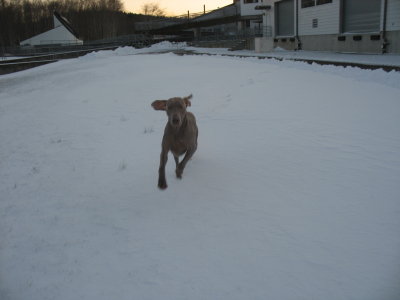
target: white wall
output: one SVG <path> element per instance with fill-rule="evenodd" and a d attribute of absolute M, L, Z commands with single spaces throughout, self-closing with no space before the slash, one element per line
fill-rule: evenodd
<path fill-rule="evenodd" d="M 72 35 L 64 26 L 60 26 L 58 27 L 53 29 L 49 31 L 43 33 L 21 42 L 20 44 L 23 45 L 32 45 L 32 46 L 36 45 L 59 44 L 80 44 L 84 43 L 80 40 L 76 39 L 74 35 Z"/>
<path fill-rule="evenodd" d="M 298 23 L 299 29 L 299 35 L 306 35 L 329 34 L 338 34 L 340 27 L 340 0 L 333 0 L 332 3 L 323 4 L 305 8 L 301 8 L 300 0 L 299 3 L 299 19 Z M 315 28 L 312 27 L 313 19 L 318 19 L 318 26 Z"/>
<path fill-rule="evenodd" d="M 54 28 L 56 28 L 60 26 L 63 26 L 61 22 L 59 21 L 55 15 L 53 15 Z"/>
<path fill-rule="evenodd" d="M 297 0 L 299 7 L 298 14 L 298 33 L 300 36 L 309 35 L 332 34 L 340 34 L 340 0 L 333 0 L 332 3 L 314 6 L 306 8 L 301 8 L 301 1 Z M 386 29 L 389 31 L 393 31 L 400 30 L 400 0 L 387 0 L 387 25 Z M 270 12 L 270 18 L 273 26 L 274 22 L 274 14 L 273 10 L 275 2 L 279 2 L 281 0 L 264 0 L 262 4 L 268 4 L 272 5 L 272 9 Z M 313 19 L 318 19 L 318 26 L 313 29 Z"/>
<path fill-rule="evenodd" d="M 255 7 L 261 5 L 262 5 L 261 0 L 257 3 L 249 3 L 245 4 L 244 1 L 245 0 L 240 0 L 241 16 L 246 16 L 261 15 L 263 12 L 259 10 L 255 10 Z"/>
<path fill-rule="evenodd" d="M 400 0 L 388 0 L 387 7 L 387 28 L 385 28 L 389 31 L 400 30 Z"/>

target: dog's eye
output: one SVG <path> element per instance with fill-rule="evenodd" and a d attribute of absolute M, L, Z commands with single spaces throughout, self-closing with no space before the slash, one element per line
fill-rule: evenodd
<path fill-rule="evenodd" d="M 179 103 L 175 103 L 167 106 L 167 110 L 181 110 L 185 108 Z"/>

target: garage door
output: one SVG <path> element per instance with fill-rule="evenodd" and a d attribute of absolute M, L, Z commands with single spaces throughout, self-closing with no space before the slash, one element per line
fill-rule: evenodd
<path fill-rule="evenodd" d="M 381 0 L 343 0 L 343 31 L 352 33 L 375 32 L 380 32 L 380 20 L 381 4 Z"/>
<path fill-rule="evenodd" d="M 294 34 L 294 0 L 282 0 L 284 1 L 277 2 L 275 3 L 275 7 L 276 31 L 276 35 L 279 36 L 293 36 Z"/>

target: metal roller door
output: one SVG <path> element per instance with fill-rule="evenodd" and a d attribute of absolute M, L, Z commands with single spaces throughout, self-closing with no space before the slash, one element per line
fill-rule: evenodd
<path fill-rule="evenodd" d="M 284 1 L 276 2 L 275 5 L 276 13 L 275 17 L 276 21 L 276 35 L 279 36 L 293 36 L 294 34 L 294 0 L 282 0 Z"/>
<path fill-rule="evenodd" d="M 379 32 L 380 30 L 381 0 L 343 0 L 343 32 L 357 33 L 372 32 Z"/>

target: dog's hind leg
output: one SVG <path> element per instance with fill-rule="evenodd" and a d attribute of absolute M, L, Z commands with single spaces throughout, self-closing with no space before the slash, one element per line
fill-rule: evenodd
<path fill-rule="evenodd" d="M 176 169 L 178 167 L 179 163 L 179 157 L 174 155 L 174 159 L 176 164 Z"/>

